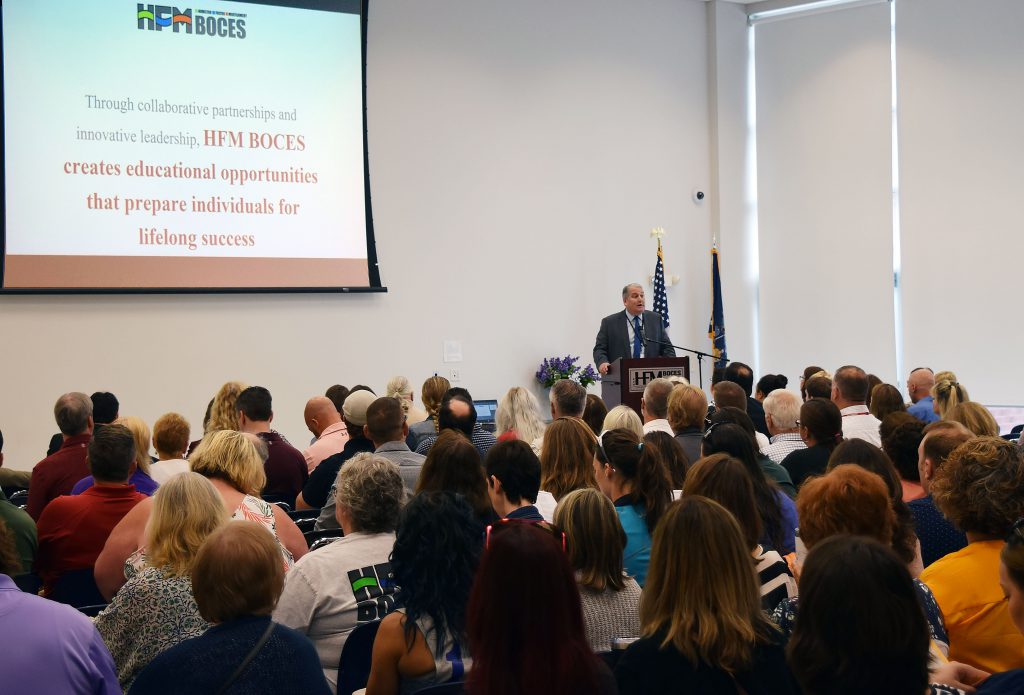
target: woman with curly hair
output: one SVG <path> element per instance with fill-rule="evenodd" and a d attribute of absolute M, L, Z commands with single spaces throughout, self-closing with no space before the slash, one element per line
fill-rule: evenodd
<path fill-rule="evenodd" d="M 935 503 L 944 516 L 967 535 L 968 547 L 937 560 L 922 573 L 921 578 L 931 589 L 945 617 L 950 643 L 950 658 L 990 672 L 998 672 L 1024 667 L 1024 638 L 1015 627 L 999 583 L 1000 553 L 1015 521 L 1024 514 L 1024 458 L 1015 444 L 997 437 L 977 437 L 958 446 L 935 473 L 930 488 Z"/>
<path fill-rule="evenodd" d="M 889 493 L 891 505 L 895 514 L 896 524 L 893 531 L 892 548 L 907 564 L 912 576 L 917 577 L 923 568 L 919 544 L 914 527 L 914 519 L 907 505 L 903 500 L 903 487 L 898 473 L 889 457 L 878 447 L 871 443 L 861 439 L 850 439 L 842 442 L 833 452 L 828 462 L 827 470 L 831 471 L 838 466 L 844 464 L 854 464 L 880 476 L 885 483 Z"/>
<path fill-rule="evenodd" d="M 391 557 L 391 567 L 398 589 L 398 600 L 403 606 L 383 619 L 374 641 L 371 671 L 366 691 L 367 695 L 405 695 L 435 684 L 463 680 L 471 665 L 465 634 L 466 606 L 482 546 L 482 537 L 474 527 L 472 509 L 462 497 L 450 492 L 440 491 L 423 493 L 413 498 L 402 512 Z"/>

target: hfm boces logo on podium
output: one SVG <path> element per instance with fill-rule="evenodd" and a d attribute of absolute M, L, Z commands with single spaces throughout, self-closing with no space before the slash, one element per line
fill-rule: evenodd
<path fill-rule="evenodd" d="M 244 39 L 246 35 L 246 14 L 239 13 L 188 8 L 183 10 L 170 6 L 137 3 L 137 25 L 139 30 L 161 31 L 168 27 L 175 33 L 180 33 L 183 28 L 184 33 L 217 37 Z"/>
<path fill-rule="evenodd" d="M 670 367 L 666 368 L 628 368 L 629 392 L 642 392 L 647 384 L 649 382 L 657 378 L 676 376 L 685 377 L 683 368 L 679 367 Z"/>

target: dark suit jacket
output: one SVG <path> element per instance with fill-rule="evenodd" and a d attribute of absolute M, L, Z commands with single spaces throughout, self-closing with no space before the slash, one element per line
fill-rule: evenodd
<path fill-rule="evenodd" d="M 632 347 L 629 341 L 625 310 L 603 318 L 596 339 L 593 354 L 595 365 L 599 367 L 604 362 L 610 363 L 621 358 L 632 358 Z M 669 339 L 664 329 L 660 315 L 651 311 L 643 311 L 642 318 L 645 339 L 644 354 L 648 357 L 675 357 L 675 350 L 669 345 L 663 345 L 658 342 L 668 343 Z"/>

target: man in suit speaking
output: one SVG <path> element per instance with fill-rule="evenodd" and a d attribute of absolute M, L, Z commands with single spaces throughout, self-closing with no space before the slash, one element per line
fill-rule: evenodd
<path fill-rule="evenodd" d="M 644 310 L 645 298 L 643 286 L 637 284 L 630 284 L 623 288 L 622 294 L 625 310 L 603 318 L 596 339 L 593 354 L 594 361 L 602 375 L 608 374 L 610 363 L 620 358 L 663 357 L 676 356 L 663 326 L 662 317 L 657 313 Z"/>

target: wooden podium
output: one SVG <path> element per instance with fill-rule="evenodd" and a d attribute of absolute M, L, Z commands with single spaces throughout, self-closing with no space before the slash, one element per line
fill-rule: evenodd
<path fill-rule="evenodd" d="M 643 392 L 648 382 L 656 378 L 672 376 L 682 376 L 689 380 L 690 376 L 689 357 L 670 357 L 618 359 L 611 363 L 608 374 L 602 377 L 602 398 L 609 410 L 617 405 L 624 404 L 632 408 L 639 414 Z"/>

